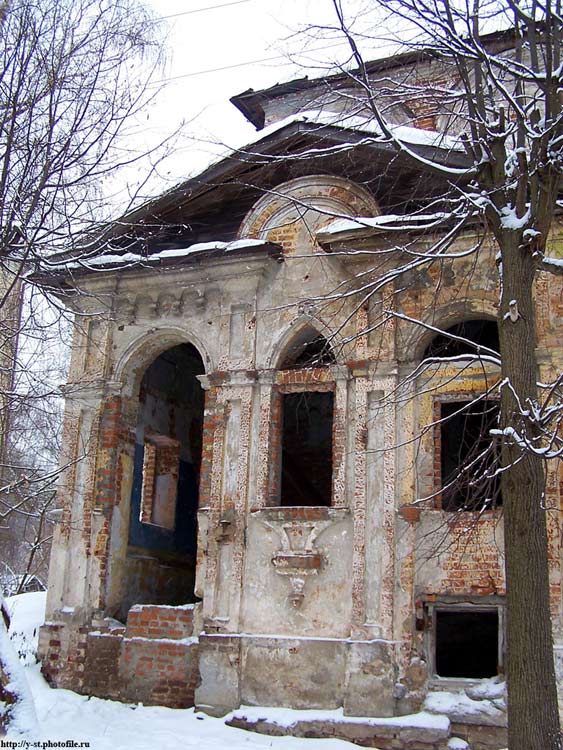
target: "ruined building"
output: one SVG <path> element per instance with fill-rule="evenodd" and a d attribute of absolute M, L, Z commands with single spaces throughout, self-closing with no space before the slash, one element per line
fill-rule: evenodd
<path fill-rule="evenodd" d="M 479 451 L 495 462 L 486 436 L 499 411 L 495 393 L 462 408 L 489 389 L 499 374 L 493 359 L 469 360 L 467 339 L 496 351 L 498 280 L 493 243 L 473 224 L 455 242 L 458 250 L 480 243 L 480 253 L 396 273 L 411 251 L 421 252 L 450 230 L 446 219 L 423 208 L 448 189 L 448 179 L 397 153 L 364 114 L 339 105 L 338 93 L 348 85 L 343 75 L 320 81 L 303 80 L 237 96 L 232 102 L 258 127 L 256 142 L 116 223 L 103 250 L 86 258 L 53 265 L 48 281 L 79 311 L 67 395 L 61 497 L 65 508 L 53 542 L 46 621 L 39 638 L 44 670 L 53 684 L 96 695 L 175 706 L 195 705 L 218 716 L 243 704 L 344 710 L 344 715 L 389 717 L 418 711 L 428 691 L 472 684 L 504 673 L 504 604 L 502 500 L 496 479 L 468 484 L 463 468 Z M 424 101 L 388 110 L 412 149 L 456 167 L 466 159 Z M 559 280 L 538 277 L 539 365 L 545 380 L 563 366 L 563 349 L 557 325 L 563 311 Z M 549 512 L 551 591 L 556 642 L 562 644 L 560 515 Z M 548 476 L 548 508 L 560 507 L 559 477 Z M 439 355 L 458 357 L 440 364 Z"/>

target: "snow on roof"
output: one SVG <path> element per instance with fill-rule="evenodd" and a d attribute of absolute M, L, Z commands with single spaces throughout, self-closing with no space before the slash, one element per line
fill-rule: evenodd
<path fill-rule="evenodd" d="M 43 264 L 43 270 L 75 270 L 79 269 L 90 270 L 106 266 L 117 267 L 127 267 L 139 265 L 145 265 L 176 258 L 180 259 L 200 253 L 215 251 L 229 252 L 267 245 L 264 240 L 247 238 L 229 242 L 219 241 L 196 243 L 183 248 L 168 249 L 148 255 L 132 252 L 120 253 L 103 253 L 96 255 L 88 255 L 64 261 L 60 259 L 51 264 L 46 259 Z"/>
<path fill-rule="evenodd" d="M 270 125 L 259 131 L 256 138 L 246 146 L 246 148 L 291 124 L 299 122 L 359 131 L 378 136 L 377 140 L 383 142 L 389 141 L 387 137 L 383 135 L 381 128 L 373 117 L 366 117 L 356 114 L 311 109 L 296 113 Z M 421 145 L 456 151 L 465 151 L 460 139 L 442 132 L 418 128 L 410 126 L 389 124 L 388 126 L 393 136 L 399 140 L 411 145 Z"/>
<path fill-rule="evenodd" d="M 436 212 L 427 214 L 403 215 L 390 214 L 373 217 L 356 217 L 344 219 L 338 219 L 319 229 L 317 233 L 317 237 L 367 229 L 403 231 L 414 229 L 418 230 L 437 226 L 450 215 L 444 212 Z"/>

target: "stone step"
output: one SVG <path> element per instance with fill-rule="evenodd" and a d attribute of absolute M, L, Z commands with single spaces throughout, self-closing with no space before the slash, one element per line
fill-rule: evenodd
<path fill-rule="evenodd" d="M 408 716 L 385 718 L 359 717 L 344 716 L 342 709 L 326 711 L 320 710 L 297 710 L 269 707 L 265 708 L 245 706 L 230 713 L 225 719 L 228 725 L 265 734 L 277 736 L 289 735 L 299 737 L 338 738 L 350 741 L 360 746 L 378 748 L 382 750 L 451 750 L 451 725 L 448 717 L 422 712 Z M 458 749 L 465 750 L 470 747 L 460 738 Z"/>
<path fill-rule="evenodd" d="M 364 747 L 370 747 L 382 750 L 494 750 L 507 749 L 506 727 L 464 722 L 452 722 L 448 716 L 424 711 L 406 716 L 386 718 L 345 716 L 342 709 L 328 710 L 301 710 L 273 707 L 243 706 L 224 717 L 228 725 L 268 735 L 343 739 Z"/>

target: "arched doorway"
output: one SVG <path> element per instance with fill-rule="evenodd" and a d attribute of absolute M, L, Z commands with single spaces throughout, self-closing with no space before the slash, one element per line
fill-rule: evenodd
<path fill-rule="evenodd" d="M 132 604 L 157 604 L 180 605 L 194 600 L 199 472 L 201 463 L 204 393 L 196 376 L 205 373 L 201 355 L 192 344 L 184 343 L 164 351 L 148 366 L 141 381 L 138 396 L 139 403 L 134 435 L 133 475 L 131 488 L 127 553 L 125 572 L 124 599 L 121 604 L 121 616 L 125 617 Z"/>

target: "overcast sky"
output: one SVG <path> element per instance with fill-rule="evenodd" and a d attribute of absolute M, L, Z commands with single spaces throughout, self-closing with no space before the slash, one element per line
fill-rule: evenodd
<path fill-rule="evenodd" d="M 168 26 L 168 59 L 166 69 L 154 84 L 159 93 L 146 125 L 146 138 L 171 130 L 183 120 L 187 123 L 185 140 L 174 151 L 174 157 L 166 161 L 160 175 L 168 181 L 168 186 L 205 167 L 225 146 L 234 147 L 252 141 L 256 131 L 229 101 L 230 97 L 249 88 L 259 89 L 308 74 L 312 76 L 319 75 L 332 63 L 345 61 L 348 54 L 345 45 L 329 40 L 310 41 L 307 45 L 294 37 L 293 32 L 311 23 L 321 24 L 335 23 L 331 0 L 145 0 L 158 16 L 164 17 Z M 296 58 L 290 61 L 289 53 Z"/>

